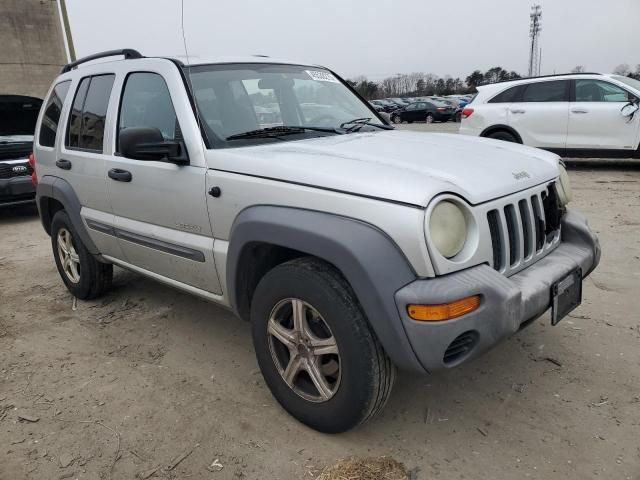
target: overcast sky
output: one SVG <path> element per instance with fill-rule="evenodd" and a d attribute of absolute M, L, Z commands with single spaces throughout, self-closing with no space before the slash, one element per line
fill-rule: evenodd
<path fill-rule="evenodd" d="M 326 65 L 347 78 L 362 74 L 376 80 L 397 73 L 423 72 L 464 77 L 477 68 L 484 71 L 497 65 L 527 74 L 529 9 L 534 0 L 208 0 L 184 0 L 184 22 L 189 55 L 243 55 L 260 54 Z M 540 0 L 543 10 L 541 42 L 543 74 L 566 72 L 579 64 L 591 71 L 609 72 L 619 64 L 640 65 L 640 0 Z M 139 49 L 144 55 L 185 55 L 180 26 L 181 0 L 66 0 L 76 52 L 80 56 L 103 50 L 128 47 Z"/>

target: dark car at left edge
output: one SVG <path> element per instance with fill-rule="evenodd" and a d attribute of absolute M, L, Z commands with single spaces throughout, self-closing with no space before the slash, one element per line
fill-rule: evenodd
<path fill-rule="evenodd" d="M 32 203 L 35 198 L 35 188 L 32 180 L 33 166 L 29 158 L 33 149 L 33 136 L 38 115 L 42 102 L 39 98 L 17 95 L 0 95 L 0 207 Z"/>

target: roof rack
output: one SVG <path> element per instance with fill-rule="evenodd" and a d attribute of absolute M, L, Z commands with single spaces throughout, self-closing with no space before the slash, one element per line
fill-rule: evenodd
<path fill-rule="evenodd" d="M 515 79 L 511 79 L 503 80 L 495 82 L 484 82 L 479 84 L 478 86 L 482 86 L 498 84 L 503 83 L 514 82 L 524 80 L 530 80 L 546 78 L 557 77 L 581 75 L 602 75 L 602 73 L 596 72 L 578 72 L 576 73 L 568 73 L 556 74 L 544 75 L 532 77 L 523 77 Z"/>
<path fill-rule="evenodd" d="M 84 63 L 98 59 L 107 57 L 123 55 L 125 59 L 134 59 L 145 58 L 141 53 L 134 49 L 122 49 L 120 50 L 112 50 L 94 54 L 87 56 L 65 65 L 62 69 L 60 73 L 65 73 L 70 71 L 80 65 Z"/>

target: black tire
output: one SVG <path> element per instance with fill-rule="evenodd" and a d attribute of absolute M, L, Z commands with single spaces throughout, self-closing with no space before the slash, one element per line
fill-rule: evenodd
<path fill-rule="evenodd" d="M 321 432 L 336 433 L 347 431 L 369 420 L 382 410 L 390 395 L 395 378 L 395 368 L 370 327 L 350 286 L 338 271 L 331 265 L 311 257 L 302 257 L 282 264 L 269 271 L 259 282 L 252 300 L 251 311 L 252 333 L 257 359 L 264 378 L 273 395 L 290 414 L 303 423 Z M 270 316 L 276 307 L 288 299 L 300 299 L 317 311 L 330 330 L 330 334 L 335 341 L 339 354 L 339 379 L 332 397 L 319 403 L 304 398 L 286 383 L 278 368 L 270 346 L 270 335 L 267 331 Z M 299 382 L 303 377 L 297 376 Z"/>
<path fill-rule="evenodd" d="M 88 251 L 80 239 L 65 210 L 60 210 L 54 215 L 51 226 L 51 240 L 54 258 L 60 275 L 68 290 L 79 299 L 86 300 L 98 297 L 110 289 L 113 275 L 113 265 L 97 261 Z M 79 260 L 79 280 L 74 282 L 63 266 L 63 262 L 59 248 L 59 235 L 64 228 L 64 233 L 69 232 L 72 245 Z"/>
<path fill-rule="evenodd" d="M 402 122 L 401 117 L 398 115 L 392 115 L 391 117 L 391 121 L 395 124 L 401 124 Z"/>
<path fill-rule="evenodd" d="M 425 122 L 429 124 L 434 122 L 434 115 L 430 113 L 428 113 L 425 118 Z"/>
<path fill-rule="evenodd" d="M 516 137 L 514 135 L 507 131 L 503 130 L 499 130 L 491 133 L 485 137 L 514 143 L 520 143 Z"/>

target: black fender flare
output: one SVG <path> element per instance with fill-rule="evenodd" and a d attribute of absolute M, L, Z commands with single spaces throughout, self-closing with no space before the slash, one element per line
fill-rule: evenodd
<path fill-rule="evenodd" d="M 522 138 L 518 132 L 513 128 L 507 125 L 501 124 L 497 124 L 486 128 L 485 130 L 481 132 L 480 137 L 486 137 L 495 131 L 499 131 L 501 130 L 506 131 L 511 134 L 517 139 L 518 143 L 523 144 Z"/>
<path fill-rule="evenodd" d="M 40 178 L 36 190 L 36 201 L 42 223 L 47 234 L 51 235 L 50 226 L 53 214 L 49 210 L 49 204 L 48 199 L 54 199 L 62 204 L 74 228 L 84 245 L 91 254 L 98 256 L 100 253 L 88 233 L 82 220 L 80 213 L 82 206 L 72 186 L 65 180 L 59 177 L 47 175 Z"/>
<path fill-rule="evenodd" d="M 395 292 L 416 279 L 416 274 L 400 249 L 390 237 L 373 225 L 351 218 L 317 211 L 294 208 L 270 206 L 254 206 L 244 210 L 237 216 L 231 230 L 227 257 L 226 272 L 227 290 L 230 303 L 235 312 L 239 314 L 238 305 L 239 283 L 238 266 L 244 249 L 257 242 L 266 243 L 299 251 L 326 261 L 338 269 L 350 284 L 379 340 L 392 360 L 400 368 L 424 372 L 413 351 L 403 326 L 395 300 Z"/>

